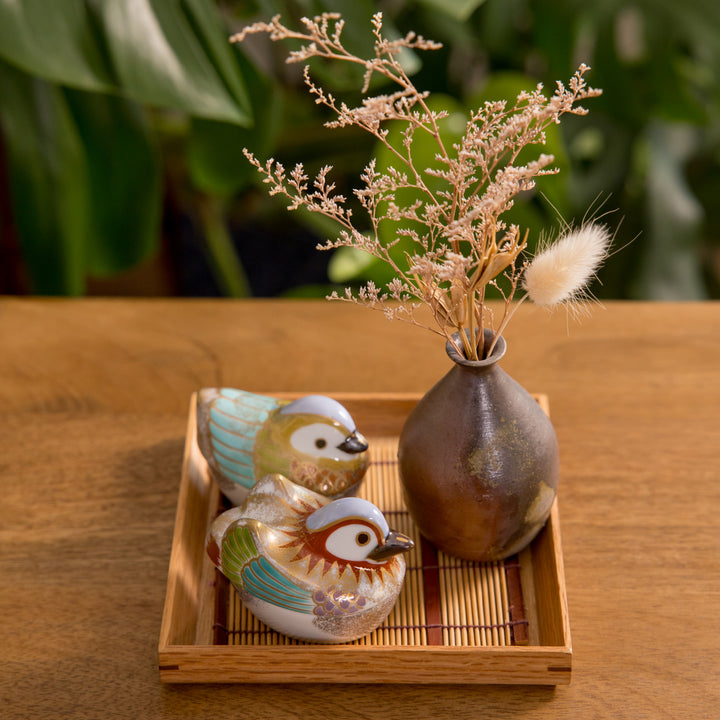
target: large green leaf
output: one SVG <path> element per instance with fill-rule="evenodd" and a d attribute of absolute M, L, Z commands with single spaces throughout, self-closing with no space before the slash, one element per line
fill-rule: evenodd
<path fill-rule="evenodd" d="M 234 297 L 244 297 L 250 294 L 249 282 L 239 257 L 235 250 L 221 202 L 217 197 L 205 196 L 198 201 L 197 208 L 204 236 L 210 266 L 218 286 L 225 296 Z"/>
<path fill-rule="evenodd" d="M 421 3 L 436 11 L 441 11 L 459 20 L 467 20 L 477 8 L 483 4 L 486 0 L 420 0 Z"/>
<path fill-rule="evenodd" d="M 246 99 L 241 91 L 239 77 L 232 80 L 232 92 L 216 70 L 214 62 L 219 52 L 219 44 L 226 41 L 219 25 L 215 29 L 201 10 L 200 0 L 192 2 L 192 11 L 187 15 L 185 2 L 162 0 L 126 0 L 122 2 L 102 2 L 98 9 L 106 34 L 108 49 L 124 92 L 136 100 L 155 106 L 175 108 L 194 115 L 247 125 L 251 120 Z M 200 17 L 202 33 L 195 31 Z M 213 58 L 208 56 L 207 48 L 212 48 Z"/>
<path fill-rule="evenodd" d="M 129 268 L 152 253 L 158 244 L 161 194 L 158 160 L 139 108 L 123 99 L 105 95 L 66 90 L 29 76 L 4 63 L 0 63 L 0 90 L 5 101 L 0 107 L 0 123 L 7 143 L 14 216 L 33 290 L 37 294 L 79 295 L 84 292 L 86 275 L 107 275 Z"/>
<path fill-rule="evenodd" d="M 245 119 L 238 124 L 245 126 L 251 125 L 253 121 L 250 100 L 244 72 L 247 68 L 240 65 L 241 53 L 229 43 L 226 27 L 222 23 L 214 2 L 206 0 L 184 0 L 186 12 L 198 38 L 219 77 L 227 88 L 231 96 L 241 110 Z M 197 112 L 200 117 L 205 116 Z"/>
<path fill-rule="evenodd" d="M 114 86 L 112 74 L 106 62 L 85 0 L 0 0 L 0 57 L 29 73 L 47 80 L 90 90 L 108 91 Z"/>
<path fill-rule="evenodd" d="M 51 0 L 0 0 L 0 57 L 31 75 L 62 85 L 87 90 L 119 93 L 143 103 L 247 126 L 252 120 L 245 87 L 218 12 L 211 0 Z"/>
<path fill-rule="evenodd" d="M 84 93 L 80 91 L 65 91 L 79 133 L 82 139 L 87 160 L 89 205 L 88 212 L 89 228 L 85 255 L 87 271 L 90 275 L 100 276 L 109 275 L 129 268 L 149 256 L 157 249 L 160 232 L 160 213 L 162 200 L 159 158 L 142 111 L 137 105 L 124 99 L 106 95 Z"/>
<path fill-rule="evenodd" d="M 647 185 L 648 215 L 647 232 L 643 238 L 645 257 L 637 280 L 636 293 L 641 297 L 660 300 L 705 299 L 707 295 L 703 281 L 699 255 L 701 225 L 704 218 L 703 209 L 687 182 L 684 168 L 697 151 L 699 134 L 696 128 L 687 125 L 656 122 L 648 128 L 646 149 L 648 164 L 646 180 Z"/>
<path fill-rule="evenodd" d="M 273 152 L 273 145 L 283 121 L 283 94 L 281 88 L 274 86 L 267 78 L 263 77 L 247 59 L 239 54 L 237 62 L 247 82 L 249 94 L 254 100 L 253 114 L 256 121 L 252 128 L 242 128 L 235 124 L 199 118 L 193 118 L 187 148 L 187 159 L 191 178 L 194 186 L 205 192 L 226 195 L 236 192 L 255 181 L 257 173 L 244 156 L 242 148 L 247 147 L 262 159 Z"/>
<path fill-rule="evenodd" d="M 84 288 L 85 248 L 88 226 L 88 184 L 84 150 L 62 91 L 53 85 L 30 77 L 0 61 L 0 119 L 8 147 L 8 166 L 12 192 L 14 217 L 33 290 L 36 294 L 80 294 Z"/>

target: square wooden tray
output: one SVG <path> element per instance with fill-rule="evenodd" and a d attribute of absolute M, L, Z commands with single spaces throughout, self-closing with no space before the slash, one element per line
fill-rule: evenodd
<path fill-rule="evenodd" d="M 336 645 L 302 643 L 282 636 L 258 622 L 244 608 L 231 587 L 206 556 L 203 543 L 210 523 L 224 505 L 195 441 L 195 397 L 191 401 L 185 451 L 158 652 L 160 678 L 163 682 L 294 683 L 378 683 L 569 684 L 572 659 L 557 502 L 544 529 L 526 550 L 502 563 L 468 563 L 440 554 L 419 535 L 403 505 L 395 465 L 394 445 L 403 423 L 418 398 L 414 396 L 333 395 L 346 406 L 370 442 L 371 464 L 361 493 L 384 510 L 392 526 L 415 537 L 417 547 L 408 557 L 408 570 L 402 594 L 393 613 L 373 634 L 352 643 Z M 547 398 L 539 394 L 538 400 L 547 412 Z M 276 397 L 292 398 L 298 395 L 275 393 Z"/>

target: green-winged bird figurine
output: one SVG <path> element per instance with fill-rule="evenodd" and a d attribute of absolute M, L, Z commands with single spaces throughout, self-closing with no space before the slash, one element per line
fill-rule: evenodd
<path fill-rule="evenodd" d="M 292 637 L 313 642 L 338 643 L 354 640 L 372 631 L 385 620 L 395 603 L 403 583 L 406 565 L 403 553 L 413 548 L 413 541 L 403 534 L 391 531 L 381 511 L 369 501 L 354 496 L 333 500 L 291 482 L 277 474 L 263 477 L 252 487 L 244 504 L 224 512 L 212 523 L 205 547 L 213 562 L 232 583 L 248 610 L 273 629 Z"/>

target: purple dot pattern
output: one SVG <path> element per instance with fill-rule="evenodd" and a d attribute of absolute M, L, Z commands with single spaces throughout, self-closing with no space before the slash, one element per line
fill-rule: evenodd
<path fill-rule="evenodd" d="M 314 614 L 319 617 L 341 617 L 354 614 L 363 609 L 367 603 L 366 598 L 356 593 L 331 589 L 325 590 L 317 590 L 313 595 L 313 600 L 315 604 Z"/>

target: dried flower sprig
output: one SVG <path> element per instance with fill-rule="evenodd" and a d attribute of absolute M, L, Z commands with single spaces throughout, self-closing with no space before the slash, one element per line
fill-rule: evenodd
<path fill-rule="evenodd" d="M 545 144 L 545 129 L 566 113 L 582 115 L 588 111 L 577 103 L 601 93 L 587 85 L 584 76 L 589 67 L 582 64 L 566 86 L 559 82 L 553 95 L 545 97 L 541 87 L 520 94 L 512 107 L 504 101 L 488 102 L 471 114 L 460 142 L 447 147 L 438 126 L 447 113 L 429 109 L 428 94 L 417 89 L 407 75 L 398 57 L 402 49 L 433 50 L 441 46 L 413 33 L 392 41 L 383 36 L 381 12 L 373 16 L 374 57 L 363 59 L 345 49 L 342 38 L 344 22 L 339 14 L 325 13 L 312 19 L 303 18 L 304 31 L 294 31 L 281 24 L 279 16 L 248 26 L 231 40 L 241 42 L 248 34 L 267 33 L 272 40 L 300 40 L 302 47 L 290 53 L 287 62 L 294 63 L 320 58 L 357 64 L 364 68 L 363 95 L 368 92 L 373 75 L 378 74 L 398 88 L 393 93 L 364 97 L 359 107 L 349 107 L 314 82 L 306 65 L 303 79 L 317 103 L 330 109 L 336 117 L 325 125 L 335 129 L 353 125 L 371 134 L 390 151 L 394 164 L 381 173 L 372 159 L 361 174 L 362 186 L 352 192 L 369 219 L 366 227 L 357 224 L 346 199 L 329 179 L 331 167 L 326 165 L 311 182 L 301 163 L 289 172 L 272 158 L 262 163 L 246 148 L 243 153 L 263 177 L 271 195 L 286 195 L 291 211 L 301 207 L 334 219 L 341 229 L 338 237 L 318 246 L 322 249 L 356 247 L 389 264 L 396 277 L 382 290 L 370 281 L 355 296 L 349 288 L 344 296 L 333 293 L 330 298 L 360 303 L 383 311 L 388 319 L 403 319 L 443 335 L 469 360 L 483 357 L 483 328 L 491 327 L 497 339 L 517 306 L 514 297 L 519 285 L 530 299 L 549 306 L 575 298 L 607 252 L 607 231 L 591 223 L 573 237 L 561 239 L 529 262 L 521 258 L 527 245 L 527 233 L 501 219 L 519 193 L 532 189 L 538 176 L 554 173 L 552 155 L 542 154 L 525 164 L 516 164 L 521 151 L 528 146 Z M 436 148 L 434 167 L 418 167 L 413 148 L 417 133 L 429 135 Z M 497 326 L 484 298 L 488 284 L 499 288 L 505 300 L 505 310 Z M 387 221 L 406 224 L 388 244 L 380 240 L 380 225 Z M 402 264 L 392 251 L 402 236 L 409 239 L 415 251 L 406 253 Z M 416 309 L 429 306 L 436 324 L 432 328 L 418 319 Z M 387 123 L 391 121 L 402 125 L 401 141 L 391 139 Z M 410 195 L 414 199 L 404 203 L 398 199 Z M 505 290 L 497 280 L 506 277 Z M 457 332 L 462 348 L 452 337 Z"/>

